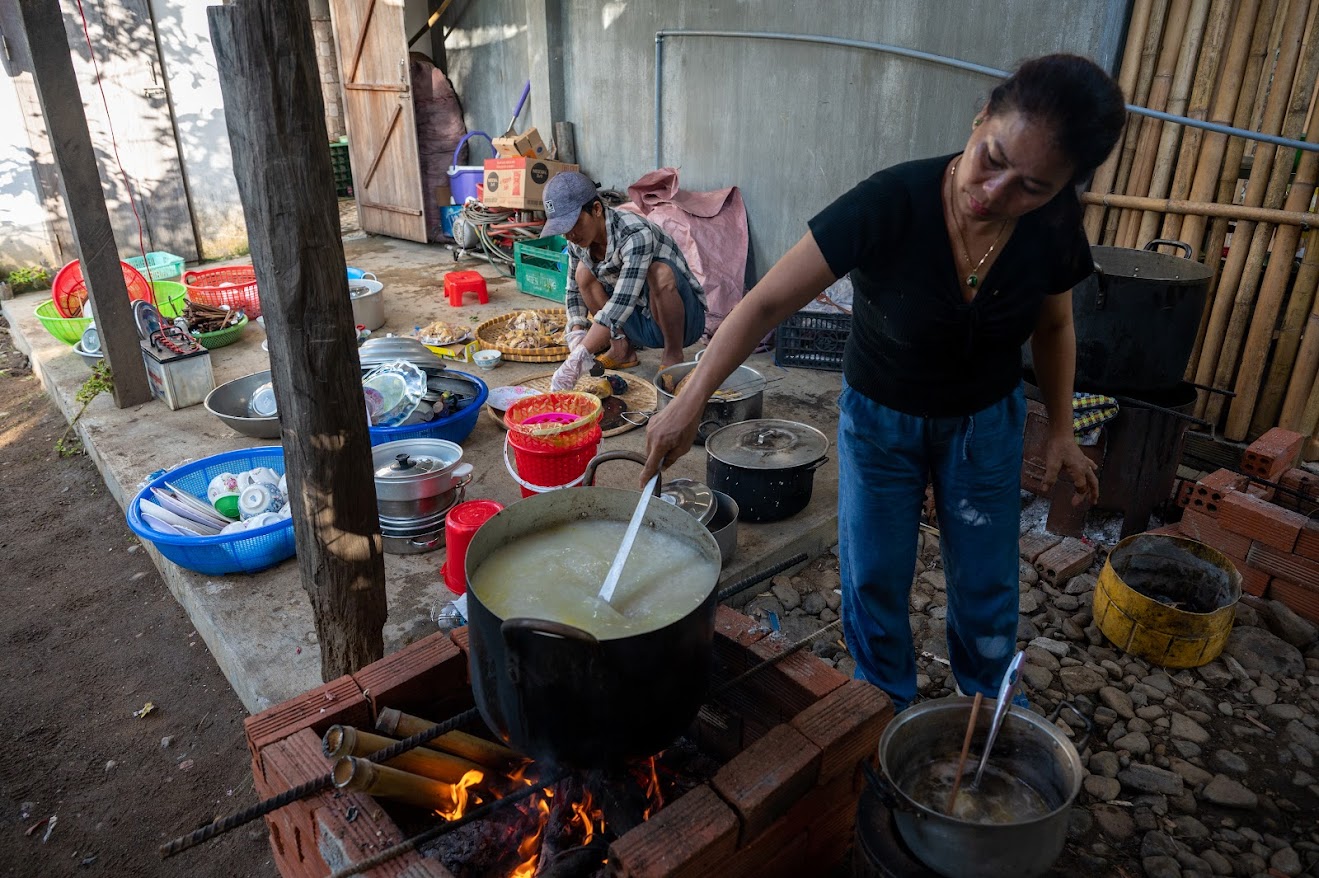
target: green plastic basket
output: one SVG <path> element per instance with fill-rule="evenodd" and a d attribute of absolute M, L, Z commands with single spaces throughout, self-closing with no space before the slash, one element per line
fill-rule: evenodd
<path fill-rule="evenodd" d="M 48 332 L 59 341 L 69 345 L 74 345 L 80 340 L 83 333 L 94 320 L 90 317 L 64 318 L 59 315 L 52 300 L 47 300 L 35 308 L 36 316 Z"/>
<path fill-rule="evenodd" d="M 150 281 L 157 281 L 168 280 L 180 277 L 183 271 L 185 260 L 181 257 L 162 251 L 147 252 L 145 259 L 141 256 L 130 257 L 124 261 L 134 267 Z"/>
<path fill-rule="evenodd" d="M 568 270 L 568 254 L 563 252 L 567 242 L 561 235 L 532 242 L 518 242 L 513 246 L 517 287 L 524 293 L 561 303 L 565 301 Z"/>
<path fill-rule="evenodd" d="M 150 283 L 153 289 L 156 307 L 162 317 L 168 320 L 172 320 L 182 315 L 187 303 L 186 297 L 187 287 L 181 283 L 170 281 L 154 281 Z"/>
<path fill-rule="evenodd" d="M 207 350 L 212 350 L 229 345 L 237 341 L 247 326 L 249 321 L 247 317 L 243 316 L 238 323 L 215 332 L 205 333 L 196 333 L 195 337 Z"/>
<path fill-rule="evenodd" d="M 348 143 L 346 138 L 329 144 L 336 190 L 336 196 L 341 197 L 353 197 L 353 185 L 351 163 Z"/>

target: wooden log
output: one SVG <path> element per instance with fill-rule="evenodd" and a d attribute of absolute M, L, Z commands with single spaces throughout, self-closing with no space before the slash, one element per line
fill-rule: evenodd
<path fill-rule="evenodd" d="M 1203 120 L 1207 117 L 1218 78 L 1233 7 L 1232 0 L 1215 0 L 1207 22 L 1188 105 L 1184 112 L 1189 118 Z M 1205 133 L 1199 128 L 1187 127 L 1184 132 L 1175 166 L 1175 173 L 1168 191 L 1170 198 L 1184 201 L 1189 194 Z M 1166 214 L 1157 237 L 1176 240 L 1180 234 L 1182 219 L 1181 214 Z M 1198 241 L 1192 248 L 1198 253 Z"/>
<path fill-rule="evenodd" d="M 1237 127 L 1247 127 L 1253 112 L 1256 87 L 1263 75 L 1265 57 L 1269 57 L 1278 0 L 1261 0 L 1253 27 L 1249 52 L 1232 118 L 1232 124 Z M 1227 219 L 1220 219 L 1211 224 L 1204 248 L 1205 262 L 1213 270 L 1206 305 L 1186 373 L 1188 379 L 1193 381 L 1198 369 L 1211 316 L 1218 294 L 1223 247 L 1229 227 Z M 1225 149 L 1213 198 L 1217 203 L 1235 203 L 1241 163 L 1247 141 L 1240 138 L 1230 138 Z"/>
<path fill-rule="evenodd" d="M 125 408 L 151 401 L 152 395 L 107 207 L 59 4 L 41 0 L 20 0 L 18 6 L 27 46 L 48 48 L 31 52 L 32 78 L 48 128 L 51 148 L 81 267 L 103 345 L 105 361 L 114 376 L 113 395 L 116 407 Z"/>
<path fill-rule="evenodd" d="M 1279 300 L 1290 278 L 1290 271 L 1299 234 L 1291 238 L 1291 253 L 1277 251 L 1273 225 L 1261 224 L 1253 229 L 1248 252 L 1220 351 L 1214 387 L 1233 387 L 1237 380 L 1239 362 L 1246 335 L 1252 322 L 1257 319 L 1257 296 L 1271 241 L 1275 244 L 1273 265 L 1282 272 L 1278 294 Z M 1306 128 L 1306 118 L 1319 74 L 1319 52 L 1315 52 L 1317 35 L 1312 17 L 1300 46 L 1299 61 L 1292 74 L 1280 80 L 1271 97 L 1287 95 L 1286 110 L 1280 130 L 1288 138 L 1299 138 Z M 1258 149 L 1250 182 L 1255 183 L 1263 173 L 1268 175 L 1263 204 L 1269 207 L 1283 206 L 1296 157 L 1294 149 Z M 1215 395 L 1206 402 L 1206 419 L 1216 423 L 1227 404 L 1227 397 Z M 1252 392 L 1249 407 L 1239 418 L 1235 439 L 1244 439 L 1254 401 Z M 1277 308 L 1276 303 L 1266 327 L 1270 339 L 1276 326 Z M 1307 194 L 1303 201 L 1288 202 L 1308 207 L 1310 198 Z M 1312 128 L 1311 137 L 1319 133 L 1319 128 Z M 1264 363 L 1262 358 L 1257 367 L 1262 372 Z"/>
<path fill-rule="evenodd" d="M 1132 9 L 1118 81 L 1119 86 L 1129 102 L 1133 100 L 1140 65 L 1143 37 L 1148 27 L 1154 0 L 1136 0 Z M 1112 191 L 1122 150 L 1119 144 L 1109 155 L 1096 171 L 1090 186 L 1090 192 L 1106 194 Z M 1086 209 L 1084 224 L 1087 237 L 1091 242 L 1099 243 L 1105 212 L 1103 205 L 1092 204 Z M 1129 122 L 1123 138 L 1135 127 L 1133 122 Z"/>
<path fill-rule="evenodd" d="M 1218 285 L 1219 293 L 1215 295 L 1194 382 L 1204 385 L 1211 384 L 1219 373 L 1219 361 L 1235 302 L 1236 293 L 1241 282 L 1250 248 L 1242 245 L 1252 238 L 1255 223 L 1241 221 L 1234 232 L 1234 245 L 1230 251 Z M 1293 0 L 1288 7 L 1285 25 L 1282 30 L 1282 45 L 1271 79 L 1279 83 L 1291 83 L 1296 72 L 1309 9 L 1309 0 Z M 1267 188 L 1274 150 L 1258 150 L 1243 202 L 1250 206 L 1261 206 Z M 1279 87 L 1270 91 L 1259 130 L 1271 134 L 1279 133 L 1287 109 L 1290 87 Z M 1200 399 L 1195 414 L 1203 418 L 1209 404 L 1218 409 L 1217 395 L 1210 395 L 1210 399 Z"/>
<path fill-rule="evenodd" d="M 1149 210 L 1192 217 L 1223 218 L 1264 222 L 1301 227 L 1319 227 L 1319 213 L 1209 202 L 1177 200 L 1121 195 L 1103 195 L 1087 192 L 1079 196 L 1083 204 L 1104 204 L 1112 207 L 1139 210 Z"/>
<path fill-rule="evenodd" d="M 273 383 L 280 412 L 288 482 L 303 585 L 311 600 L 325 680 L 356 671 L 383 656 L 383 626 L 387 613 L 382 550 L 364 400 L 338 218 L 317 65 L 307 4 L 239 0 L 207 9 L 233 158 L 269 340 Z"/>
<path fill-rule="evenodd" d="M 1252 425 L 1252 432 L 1261 432 L 1272 424 L 1297 429 L 1288 425 L 1288 414 L 1295 420 L 1299 417 L 1299 411 L 1286 409 L 1285 402 L 1292 382 L 1297 380 L 1298 356 L 1302 338 L 1319 290 L 1319 227 L 1311 227 L 1304 237 L 1304 256 L 1289 298 L 1287 307 L 1277 333 L 1274 351 L 1268 375 L 1263 384 Z M 1312 372 L 1301 386 L 1307 387 L 1316 379 Z M 1319 326 L 1310 332 L 1319 335 Z"/>
<path fill-rule="evenodd" d="M 1166 111 L 1176 115 L 1184 115 L 1197 67 L 1210 9 L 1209 0 L 1192 0 L 1188 21 L 1173 78 Z M 1174 158 L 1183 135 L 1183 125 L 1172 122 L 1164 122 L 1160 134 L 1147 194 L 1151 197 L 1163 197 L 1168 195 L 1172 179 Z M 1162 217 L 1153 211 L 1140 215 L 1136 246 L 1140 246 L 1157 236 Z M 1186 129 L 1186 136 L 1198 135 L 1198 129 Z"/>
<path fill-rule="evenodd" d="M 1132 103 L 1141 106 L 1147 106 L 1160 44 L 1170 0 L 1155 0 L 1150 13 L 1146 30 L 1143 34 L 1130 32 L 1127 39 L 1141 41 L 1140 59 Z M 1129 116 L 1112 191 L 1125 193 L 1141 131 L 1148 125 L 1158 124 L 1154 120 L 1144 117 Z M 1122 211 L 1110 211 L 1105 221 L 1102 243 L 1113 244 Z"/>
<path fill-rule="evenodd" d="M 1191 0 L 1171 0 L 1147 105 L 1148 109 L 1161 110 L 1166 109 L 1189 15 Z M 1142 126 L 1126 188 L 1126 194 L 1141 195 L 1148 193 L 1164 122 L 1147 118 Z M 1118 224 L 1116 243 L 1119 247 L 1135 247 L 1141 214 L 1126 211 Z"/>

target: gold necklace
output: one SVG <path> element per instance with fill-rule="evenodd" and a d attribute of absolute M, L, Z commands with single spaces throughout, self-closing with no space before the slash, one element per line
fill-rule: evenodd
<path fill-rule="evenodd" d="M 1001 240 L 1009 221 L 1005 219 L 1001 225 L 998 234 L 989 248 L 971 270 L 964 280 L 965 285 L 970 289 L 975 290 L 980 282 L 979 270 L 994 251 Z M 956 208 L 951 202 L 951 197 L 955 191 L 953 186 L 950 182 L 950 208 L 953 218 L 954 229 L 956 233 L 968 267 L 972 266 L 972 260 L 966 245 L 964 236 Z M 954 161 L 951 170 L 951 180 L 955 183 L 957 165 Z"/>

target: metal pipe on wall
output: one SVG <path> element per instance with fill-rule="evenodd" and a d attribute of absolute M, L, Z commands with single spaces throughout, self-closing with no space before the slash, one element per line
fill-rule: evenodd
<path fill-rule="evenodd" d="M 709 30 L 664 30 L 655 32 L 655 93 L 654 106 L 655 128 L 655 168 L 662 167 L 663 42 L 670 37 L 700 37 L 756 39 L 812 43 L 870 50 L 934 63 L 998 79 L 1008 78 L 1010 72 L 933 53 L 886 44 L 830 36 L 764 32 Z M 1319 151 L 1319 143 L 1311 143 L 1149 109 L 1127 103 L 1127 110 L 1132 113 L 1200 129 L 1306 151 Z"/>

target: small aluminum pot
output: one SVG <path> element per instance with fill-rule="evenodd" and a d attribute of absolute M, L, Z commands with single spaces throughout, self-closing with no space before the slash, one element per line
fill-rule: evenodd
<path fill-rule="evenodd" d="M 766 379 L 755 369 L 742 364 L 720 386 L 721 390 L 736 392 L 727 398 L 710 397 L 703 410 L 695 442 L 703 445 L 710 434 L 727 425 L 762 417 Z M 697 367 L 697 362 L 693 361 L 674 365 L 659 371 L 652 382 L 657 392 L 657 411 L 663 410 L 675 396 L 664 389 L 663 377 L 672 376 L 674 386 Z"/>
<path fill-rule="evenodd" d="M 444 512 L 453 505 L 458 491 L 471 481 L 473 469 L 470 464 L 461 463 L 463 449 L 455 443 L 436 439 L 407 439 L 381 444 L 372 449 L 378 511 L 382 519 L 401 522 L 426 520 Z"/>
<path fill-rule="evenodd" d="M 720 552 L 722 564 L 726 566 L 735 558 L 737 546 L 737 524 L 740 513 L 737 502 L 726 493 L 715 491 L 716 508 L 713 518 L 707 523 L 707 527 L 714 537 Z"/>
<path fill-rule="evenodd" d="M 383 285 L 377 281 L 365 279 L 353 279 L 348 281 L 354 324 L 362 326 L 371 331 L 378 329 L 386 323 L 386 314 L 383 298 Z"/>

